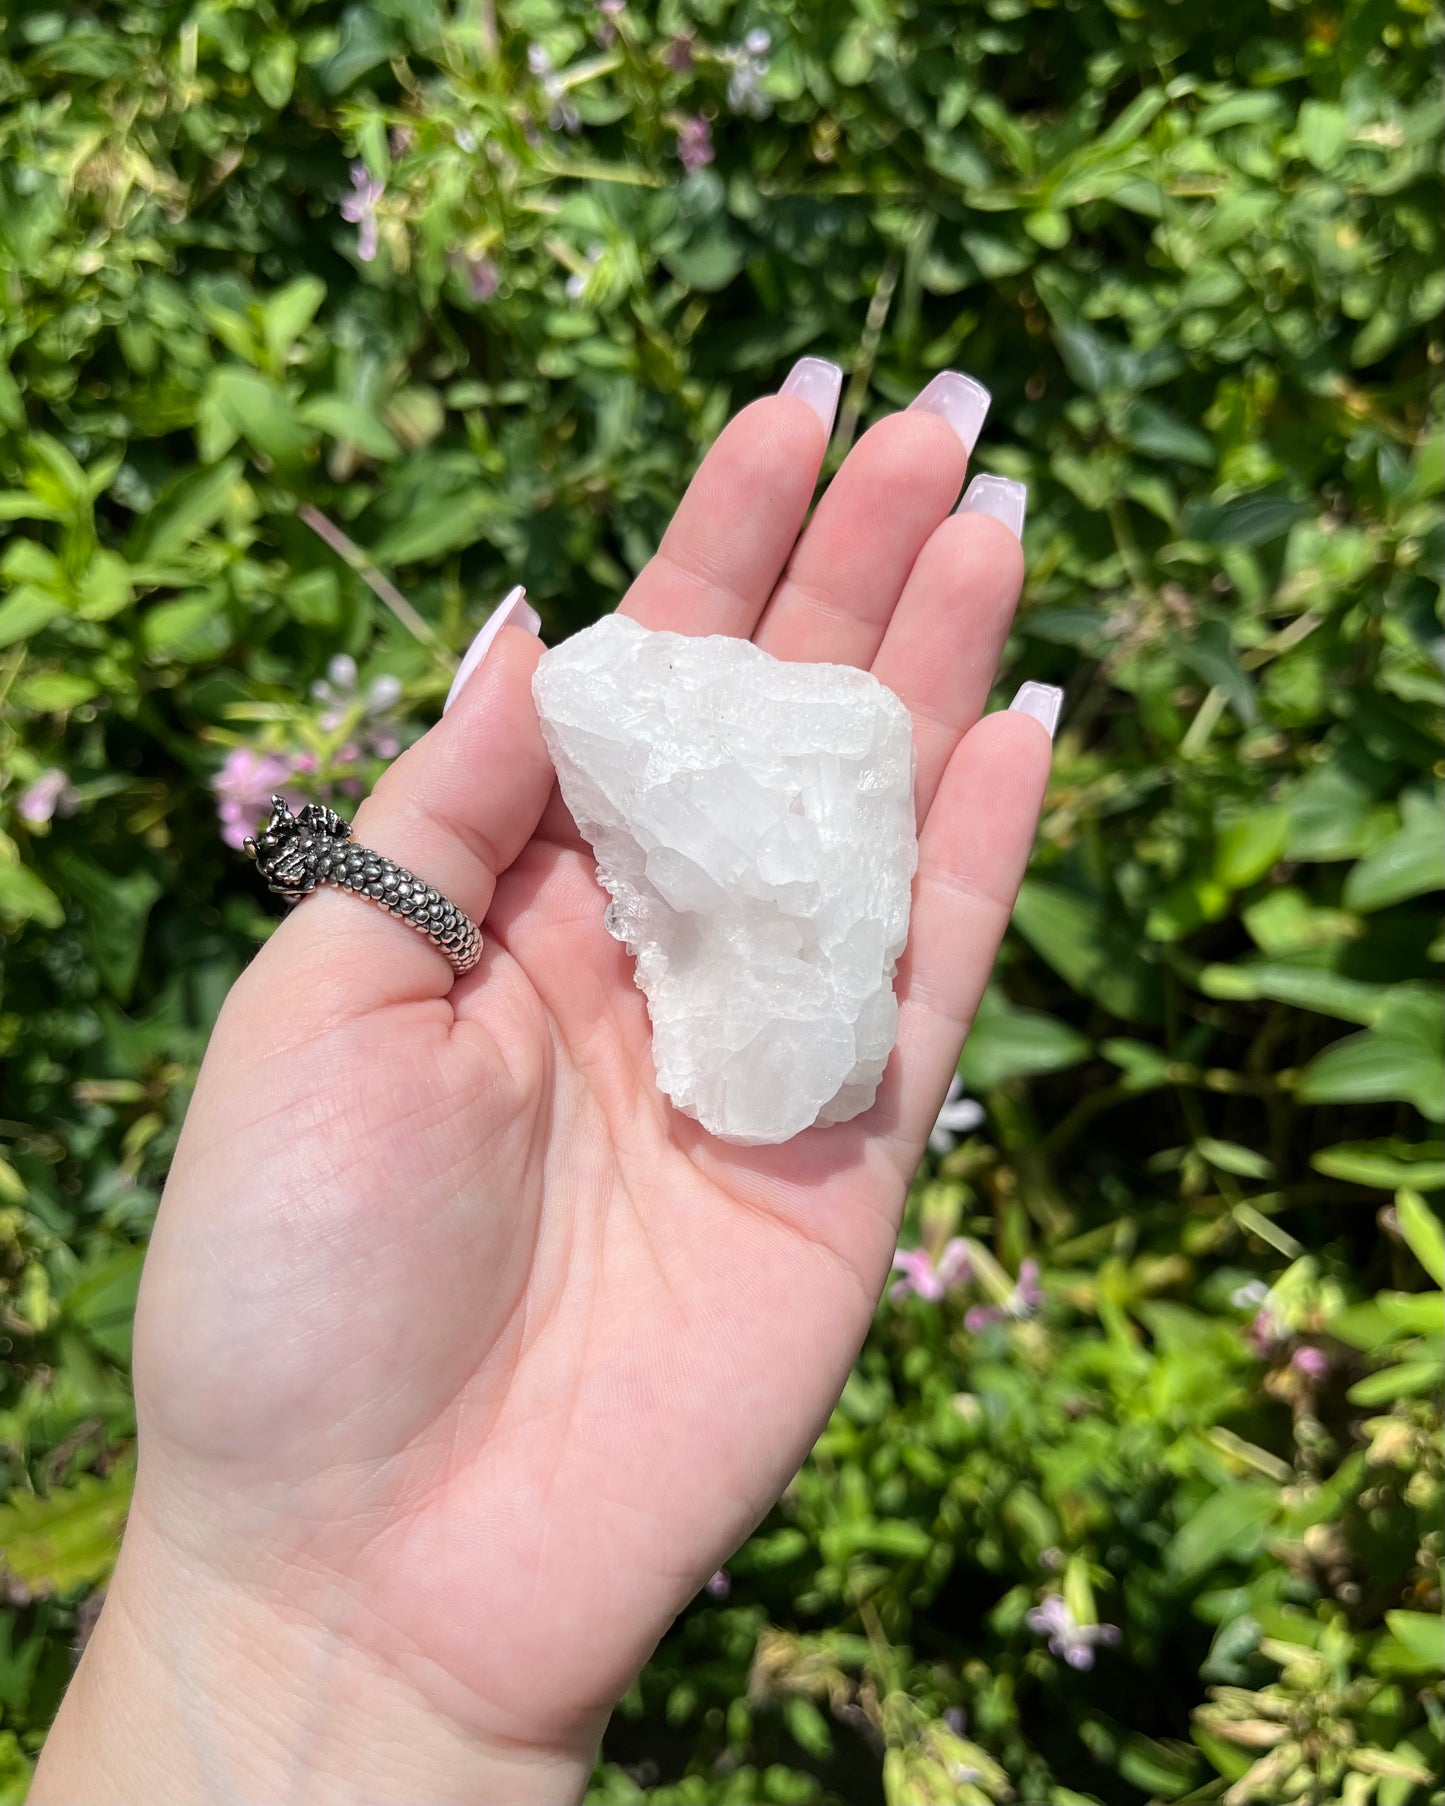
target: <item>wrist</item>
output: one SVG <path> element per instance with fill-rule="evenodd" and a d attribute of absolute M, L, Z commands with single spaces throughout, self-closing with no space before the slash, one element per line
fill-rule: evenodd
<path fill-rule="evenodd" d="M 28 1806 L 117 1806 L 143 1799 L 151 1806 L 206 1806 L 218 1799 L 267 1805 L 301 1799 L 338 1806 L 465 1802 L 470 1806 L 562 1806 L 582 1798 L 591 1768 L 591 1752 L 503 1743 L 437 1711 L 404 1674 L 384 1665 L 336 1631 L 296 1618 L 236 1587 L 191 1573 L 151 1542 L 141 1524 L 132 1524 L 103 1610 L 41 1756 Z"/>

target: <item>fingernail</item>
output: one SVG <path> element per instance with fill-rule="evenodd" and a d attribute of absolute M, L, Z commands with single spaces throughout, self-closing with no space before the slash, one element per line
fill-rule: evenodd
<path fill-rule="evenodd" d="M 983 514 L 998 520 L 1020 540 L 1026 515 L 1028 486 L 1022 482 L 991 474 L 980 474 L 970 481 L 955 511 L 959 514 Z"/>
<path fill-rule="evenodd" d="M 459 666 L 443 707 L 443 714 L 449 709 L 472 674 L 483 661 L 493 641 L 504 626 L 514 625 L 534 634 L 540 633 L 540 615 L 525 601 L 525 589 L 519 585 L 507 594 L 494 610 L 467 650 Z"/>
<path fill-rule="evenodd" d="M 1060 687 L 1029 681 L 1022 685 L 1009 706 L 1010 711 L 1028 715 L 1042 724 L 1052 740 L 1055 734 L 1063 701 L 1063 692 Z"/>
<path fill-rule="evenodd" d="M 945 371 L 935 376 L 909 405 L 910 409 L 937 413 L 952 426 L 967 451 L 972 452 L 991 403 L 990 393 L 982 384 L 959 372 Z"/>
<path fill-rule="evenodd" d="M 795 364 L 777 392 L 781 395 L 796 396 L 807 404 L 819 417 L 826 433 L 831 434 L 837 410 L 843 377 L 842 367 L 830 361 L 812 356 L 802 358 Z"/>

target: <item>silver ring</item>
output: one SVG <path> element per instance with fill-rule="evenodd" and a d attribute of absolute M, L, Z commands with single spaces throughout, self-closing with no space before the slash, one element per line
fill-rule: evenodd
<path fill-rule="evenodd" d="M 390 859 L 352 841 L 350 824 L 327 806 L 309 802 L 294 816 L 283 797 L 273 794 L 271 817 L 259 835 L 245 840 L 244 847 L 272 891 L 295 903 L 323 883 L 365 897 L 427 937 L 460 975 L 473 968 L 480 955 L 484 939 L 477 925 L 439 892 Z"/>

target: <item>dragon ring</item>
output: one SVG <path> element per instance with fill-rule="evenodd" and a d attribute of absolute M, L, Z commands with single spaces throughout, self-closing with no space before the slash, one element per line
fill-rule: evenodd
<path fill-rule="evenodd" d="M 284 798 L 273 794 L 270 819 L 257 837 L 245 839 L 244 846 L 272 891 L 295 903 L 323 883 L 366 898 L 426 936 L 448 960 L 458 976 L 474 967 L 482 948 L 482 935 L 476 924 L 441 894 L 395 862 L 352 841 L 350 824 L 327 806 L 310 802 L 293 815 Z"/>

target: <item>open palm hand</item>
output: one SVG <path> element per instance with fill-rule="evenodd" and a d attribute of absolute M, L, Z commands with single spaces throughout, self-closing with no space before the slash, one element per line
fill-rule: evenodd
<path fill-rule="evenodd" d="M 430 944 L 354 898 L 322 891 L 295 909 L 234 989 L 214 1034 L 157 1225 L 143 1287 L 135 1356 L 142 1453 L 135 1511 L 116 1587 L 157 1592 L 172 1567 L 216 1590 L 249 1627 L 283 1622 L 295 1741 L 320 1750 L 343 1675 L 361 1668 L 447 1737 L 540 1763 L 537 1798 L 563 1798 L 553 1756 L 584 1770 L 607 1714 L 673 1616 L 775 1501 L 840 1393 L 889 1267 L 906 1190 L 982 990 L 1028 853 L 1048 768 L 1048 734 L 1022 713 L 979 719 L 1017 596 L 1022 562 L 1016 537 L 985 514 L 950 515 L 967 463 L 960 433 L 928 405 L 882 420 L 853 451 L 803 531 L 827 435 L 808 402 L 786 393 L 751 405 L 708 454 L 659 551 L 621 606 L 650 627 L 747 636 L 778 657 L 869 666 L 913 711 L 921 851 L 897 1045 L 875 1108 L 856 1120 L 761 1150 L 725 1146 L 673 1110 L 653 1082 L 646 1011 L 624 950 L 605 933 L 593 862 L 557 795 L 529 693 L 540 645 L 522 628 L 504 628 L 441 722 L 398 761 L 357 815 L 356 837 L 419 872 L 487 927 L 481 963 L 458 982 Z"/>

